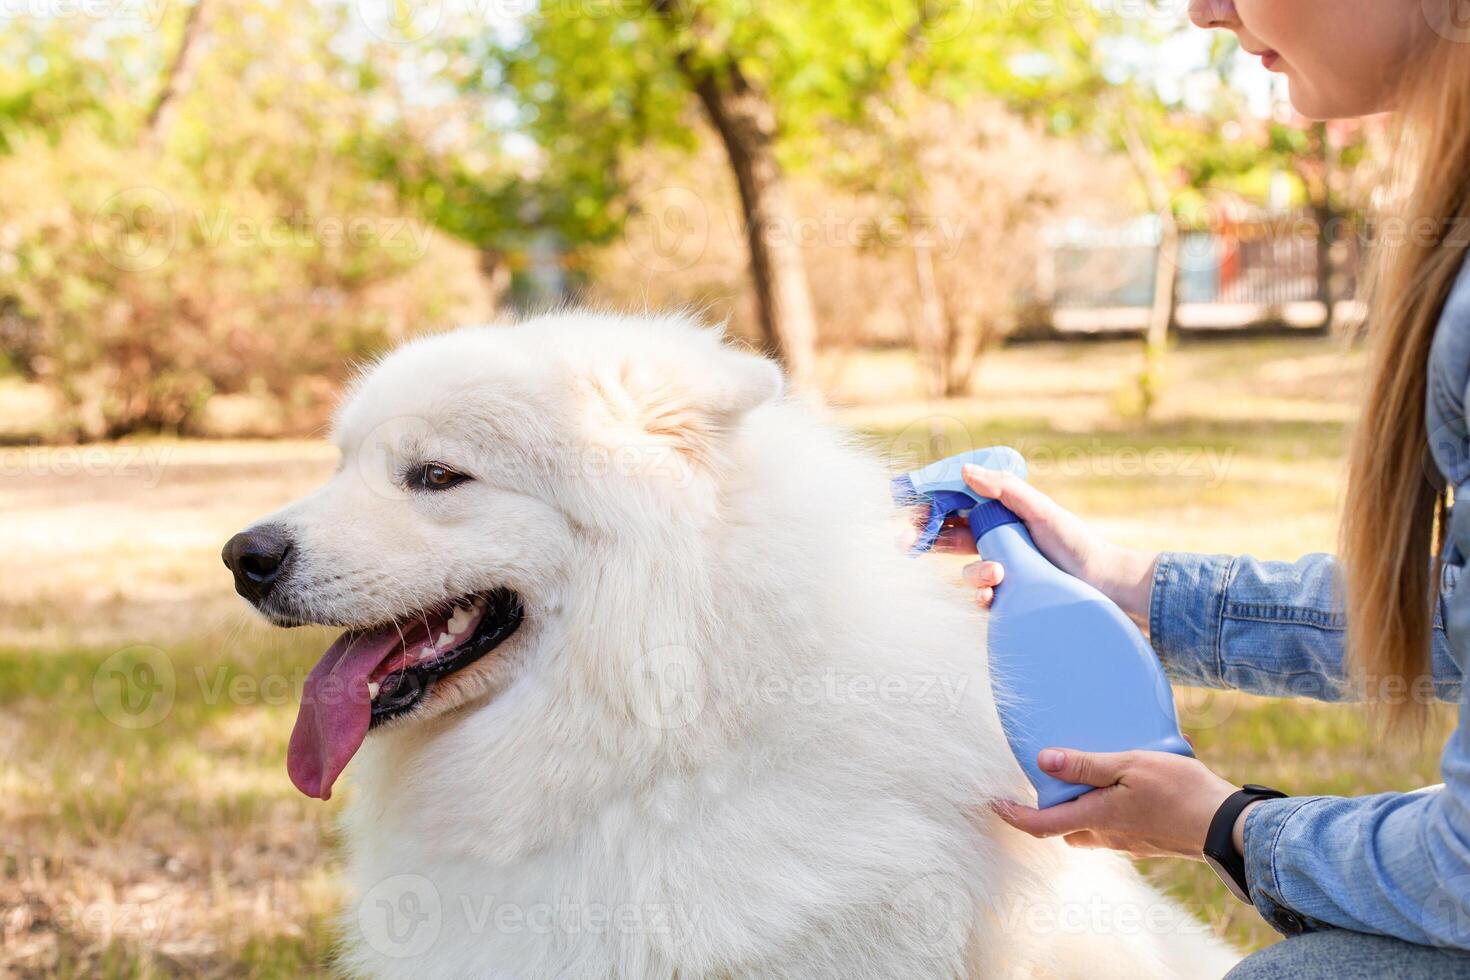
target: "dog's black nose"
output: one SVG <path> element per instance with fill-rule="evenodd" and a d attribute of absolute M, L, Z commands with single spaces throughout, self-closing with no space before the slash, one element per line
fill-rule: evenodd
<path fill-rule="evenodd" d="M 291 549 L 291 541 L 284 529 L 270 524 L 237 533 L 225 544 L 221 556 L 224 563 L 233 573 L 236 590 L 241 596 L 256 604 L 264 600 L 281 574 Z"/>

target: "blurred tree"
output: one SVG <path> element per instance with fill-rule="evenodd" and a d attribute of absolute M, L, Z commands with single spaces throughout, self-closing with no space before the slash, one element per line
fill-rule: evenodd
<path fill-rule="evenodd" d="M 542 5 L 526 18 L 523 31 L 489 45 L 484 53 L 495 83 L 505 83 L 524 112 L 524 123 L 546 153 L 548 186 L 559 189 L 547 215 L 572 226 L 571 241 L 605 240 L 638 212 L 639 202 L 628 198 L 622 166 L 630 153 L 649 143 L 691 149 L 696 140 L 685 115 L 693 100 L 720 139 L 738 191 L 762 338 L 799 385 L 811 375 L 816 330 L 786 171 L 821 146 L 817 134 L 830 121 L 856 121 L 870 92 L 890 81 L 890 67 L 915 40 L 945 19 L 928 16 L 923 0 L 855 0 L 839 9 L 813 2 L 754 6 L 746 0 L 654 0 L 649 7 L 613 5 L 595 15 L 560 4 Z"/>
<path fill-rule="evenodd" d="M 1157 220 L 1158 233 L 1153 290 L 1145 331 L 1143 365 L 1137 377 L 1138 408 L 1143 415 L 1151 411 L 1160 393 L 1168 343 L 1176 320 L 1184 217 L 1197 226 L 1209 222 L 1208 192 L 1221 182 L 1260 167 L 1260 148 L 1229 133 L 1244 113 L 1240 97 L 1223 81 L 1233 47 L 1217 42 L 1195 76 L 1209 86 L 1166 85 L 1160 76 L 1158 50 L 1183 28 L 1173 20 L 1157 20 L 1154 8 L 1138 8 L 1132 16 L 1111 15 L 1099 7 L 1072 9 L 1071 16 L 1043 21 L 1037 26 L 1035 57 L 1008 78 L 1004 89 L 1014 105 L 1043 119 L 1055 134 L 1094 139 L 1105 151 L 1123 153 L 1133 171 L 1142 201 Z"/>
<path fill-rule="evenodd" d="M 355 356 L 373 353 L 413 330 L 484 314 L 474 260 L 421 220 L 426 213 L 468 235 L 472 231 L 429 185 L 453 186 L 470 167 L 449 148 L 404 147 L 406 108 L 384 80 L 408 75 L 415 51 L 363 36 L 346 7 L 252 0 L 208 7 L 208 36 L 199 34 L 199 8 L 183 11 L 181 34 L 121 33 L 76 18 L 51 43 L 55 60 L 22 62 L 8 77 L 7 156 L 0 156 L 0 329 L 10 358 L 59 395 L 66 411 L 58 435 L 116 436 L 138 429 L 192 430 L 212 394 L 247 393 L 291 407 L 286 416 L 312 426 Z M 78 85 L 68 98 L 29 77 Z M 407 163 L 432 158 L 432 177 L 417 177 Z M 116 67 L 105 59 L 120 46 L 136 54 Z M 54 25 L 27 25 L 32 37 L 48 38 Z"/>
<path fill-rule="evenodd" d="M 116 132 L 118 110 L 127 111 L 123 93 L 130 84 L 144 80 L 131 72 L 139 42 L 135 36 L 79 29 L 76 23 L 60 18 L 6 17 L 6 29 L 0 32 L 0 155 L 10 151 L 18 138 L 39 133 L 54 141 L 64 126 L 76 120 L 103 131 Z"/>
<path fill-rule="evenodd" d="M 915 295 L 914 340 L 932 395 L 957 395 L 967 392 L 983 350 L 1017 325 L 1024 290 L 1035 272 L 1037 226 L 1063 193 L 1046 166 L 1026 156 L 1040 151 L 1040 141 L 1016 125 L 1016 108 L 1035 114 L 1044 100 L 1057 100 L 1071 83 L 1056 75 L 1053 64 L 1037 75 L 1027 66 L 1055 35 L 1045 11 L 1005 5 L 976 6 L 963 0 L 931 0 L 898 11 L 909 26 L 884 71 L 883 81 L 857 93 L 856 112 L 837 118 L 827 131 L 835 150 L 824 155 L 824 171 L 840 184 L 877 199 L 904 234 L 878 246 L 905 250 Z M 933 233 L 947 221 L 963 240 L 939 243 Z"/>
<path fill-rule="evenodd" d="M 1356 119 L 1330 123 L 1272 119 L 1260 152 L 1262 166 L 1278 168 L 1296 179 L 1304 203 L 1313 219 L 1316 249 L 1316 298 L 1323 311 L 1320 329 L 1329 330 L 1333 325 L 1336 305 L 1346 295 L 1339 256 L 1346 251 L 1352 229 L 1361 225 L 1365 202 L 1352 200 L 1345 178 L 1364 164 L 1371 124 Z"/>
<path fill-rule="evenodd" d="M 798 219 L 776 151 L 778 132 L 776 110 L 769 93 L 741 67 L 738 50 L 732 55 L 710 51 L 716 26 L 709 15 L 684 0 L 653 0 L 653 9 L 668 23 L 675 48 L 674 60 L 681 75 L 699 99 L 706 116 L 722 142 L 739 192 L 759 317 L 767 343 L 781 357 L 789 375 L 798 385 L 808 379 L 813 369 L 816 327 L 810 292 L 799 243 L 791 232 Z"/>
<path fill-rule="evenodd" d="M 698 104 L 722 143 L 738 190 L 763 340 L 798 376 L 808 369 L 813 328 L 800 246 L 786 229 L 796 225 L 786 171 L 814 160 L 826 167 L 842 130 L 879 135 L 904 119 L 906 106 L 934 97 L 957 105 L 989 98 L 1029 114 L 1062 136 L 1090 138 L 1133 162 L 1142 200 L 1158 217 L 1161 243 L 1140 388 L 1145 406 L 1156 397 L 1158 371 L 1176 309 L 1181 210 L 1221 173 L 1242 165 L 1249 150 L 1220 137 L 1220 118 L 1165 94 L 1138 58 L 1174 30 L 1151 18 L 1151 9 L 1129 17 L 1086 6 L 1057 11 L 1017 5 L 979 5 L 959 0 L 862 0 L 844 5 L 838 17 L 829 6 L 808 2 L 756 7 L 743 0 L 652 0 L 651 6 L 613 6 L 594 15 L 562 5 L 541 5 L 525 19 L 524 29 L 485 47 L 485 60 L 524 112 L 524 124 L 546 153 L 546 185 L 557 190 L 572 242 L 614 235 L 641 203 L 628 197 L 622 167 L 632 151 L 651 142 L 688 149 L 696 139 L 684 117 L 691 102 Z M 884 147 L 847 171 L 845 178 L 894 195 L 896 210 L 913 222 L 926 212 L 923 178 L 894 130 L 873 145 Z M 956 369 L 942 388 L 963 386 L 982 330 L 971 325 L 950 344 Z M 933 333 L 953 334 L 933 291 L 925 291 Z M 926 255 L 914 254 L 914 274 L 927 282 Z"/>
<path fill-rule="evenodd" d="M 904 269 L 937 391 L 962 391 L 979 353 L 1012 314 L 1006 299 L 1028 252 L 1004 246 L 1046 203 L 1026 182 L 980 161 L 990 122 L 1018 109 L 1054 134 L 1130 160 L 1163 237 L 1142 389 L 1151 404 L 1175 302 L 1180 226 L 1204 191 L 1244 166 L 1259 166 L 1260 146 L 1221 137 L 1221 113 L 1168 92 L 1141 66 L 1168 31 L 1147 19 L 1105 15 L 1100 8 L 976 4 L 969 0 L 855 0 L 838 10 L 811 0 L 764 6 L 745 0 L 652 0 L 626 5 L 544 4 L 519 17 L 489 22 L 474 8 L 421 37 L 415 16 L 368 24 L 363 6 L 340 0 L 302 6 L 283 0 L 200 1 L 164 10 L 168 31 L 87 18 L 14 17 L 0 41 L 0 336 L 13 361 L 64 392 L 85 432 L 118 433 L 137 426 L 187 427 L 209 393 L 251 390 L 291 399 L 299 372 L 329 373 L 344 355 L 375 349 L 411 327 L 464 309 L 465 282 L 438 264 L 446 238 L 429 233 L 406 249 L 380 234 L 395 222 L 419 220 L 473 248 L 493 306 L 533 233 L 549 229 L 574 247 L 608 242 L 632 220 L 677 218 L 638 169 L 701 144 L 700 115 L 718 140 L 736 196 L 761 335 L 799 382 L 811 374 L 816 330 L 806 258 L 812 252 L 791 184 L 802 169 L 860 190 L 866 207 L 907 229 L 888 268 Z M 1313 169 L 1327 144 L 1282 133 L 1278 152 L 1330 214 L 1333 182 Z M 921 226 L 950 215 L 984 231 L 965 239 L 967 265 L 924 245 Z M 334 221 L 378 230 L 355 238 L 322 230 Z"/>
<path fill-rule="evenodd" d="M 1075 203 L 1077 181 L 1052 164 L 1074 160 L 992 100 L 970 99 L 968 106 L 920 93 L 914 87 L 897 85 L 876 98 L 865 125 L 834 134 L 834 151 L 824 168 L 830 178 L 872 202 L 878 213 L 862 246 L 867 251 L 896 253 L 910 280 L 910 291 L 893 282 L 888 291 L 913 297 L 908 311 L 914 343 L 929 395 L 939 397 L 966 394 L 983 352 L 1018 326 L 1037 269 L 1041 222 L 1056 215 L 1060 201 Z"/>
<path fill-rule="evenodd" d="M 146 137 L 155 144 L 164 143 L 177 112 L 181 95 L 188 92 L 193 86 L 201 53 L 201 37 L 206 29 L 206 14 L 209 0 L 195 0 L 185 14 L 177 47 L 167 64 L 162 82 L 146 115 L 144 130 Z"/>
<path fill-rule="evenodd" d="M 481 318 L 488 320 L 499 314 L 512 287 L 513 266 L 536 226 L 534 197 L 528 192 L 535 179 L 507 166 L 504 157 L 464 152 L 439 146 L 421 130 L 423 122 L 407 115 L 390 129 L 364 137 L 354 148 L 372 175 L 394 189 L 396 196 L 434 226 L 476 249 L 478 266 L 488 296 Z"/>

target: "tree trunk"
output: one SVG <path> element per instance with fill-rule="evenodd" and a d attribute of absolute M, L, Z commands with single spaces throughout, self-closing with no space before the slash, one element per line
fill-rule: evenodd
<path fill-rule="evenodd" d="M 1334 207 L 1332 192 L 1332 180 L 1335 163 L 1331 143 L 1325 122 L 1318 122 L 1312 126 L 1313 150 L 1316 178 L 1301 177 L 1308 190 L 1309 202 L 1316 226 L 1316 298 L 1323 306 L 1323 318 L 1320 325 L 1322 332 L 1330 331 L 1333 323 L 1335 298 L 1334 279 L 1336 271 L 1332 253 L 1338 216 Z"/>
<path fill-rule="evenodd" d="M 499 315 L 505 299 L 512 287 L 512 275 L 510 265 L 502 251 L 492 247 L 482 247 L 479 251 L 479 268 L 488 299 L 488 307 L 485 318 L 486 322 L 494 321 Z"/>
<path fill-rule="evenodd" d="M 923 245 L 914 245 L 909 248 L 918 303 L 915 344 L 927 394 L 935 398 L 946 393 L 948 372 L 945 358 L 949 347 L 945 314 L 938 292 L 931 248 Z"/>
<path fill-rule="evenodd" d="M 166 139 L 176 117 L 180 96 L 191 88 L 197 73 L 200 48 L 199 42 L 204 30 L 206 0 L 195 0 L 186 17 L 178 46 L 165 74 L 162 84 L 147 115 L 145 123 L 145 137 L 152 144 L 161 145 Z"/>
<path fill-rule="evenodd" d="M 1141 413 L 1148 415 L 1160 395 L 1167 343 L 1177 315 L 1177 290 L 1181 235 L 1170 192 L 1153 152 L 1145 140 L 1143 126 L 1135 107 L 1124 103 L 1120 107 L 1120 129 L 1128 156 L 1160 224 L 1160 239 L 1156 259 L 1153 294 L 1144 339 L 1144 364 L 1137 381 Z"/>
<path fill-rule="evenodd" d="M 726 71 L 727 85 L 710 73 L 696 74 L 690 79 L 722 141 L 739 189 L 762 333 L 767 347 L 782 361 L 794 385 L 801 386 L 811 379 L 815 364 L 815 316 L 801 249 L 796 239 L 797 217 L 783 173 L 774 153 L 774 111 L 764 96 L 750 87 L 734 67 Z"/>
<path fill-rule="evenodd" d="M 969 393 L 983 351 L 988 348 L 998 334 L 1001 327 L 994 319 L 973 315 L 953 322 L 950 330 L 951 344 L 946 360 L 945 395 L 958 398 Z"/>
<path fill-rule="evenodd" d="M 767 95 L 747 79 L 731 58 L 718 67 L 699 64 L 689 47 L 679 52 L 677 62 L 722 142 L 739 191 L 759 320 L 765 347 L 781 361 L 794 387 L 800 387 L 811 381 L 815 367 L 816 318 L 800 246 L 795 237 L 799 223 L 783 171 L 774 153 L 777 132 L 775 111 Z M 654 8 L 674 26 L 685 20 L 678 0 L 654 0 Z M 691 24 L 696 32 L 701 28 L 697 21 Z"/>
<path fill-rule="evenodd" d="M 1139 390 L 1142 414 L 1149 414 L 1157 401 L 1162 388 L 1162 376 L 1169 337 L 1177 315 L 1178 273 L 1180 259 L 1181 233 L 1177 220 L 1169 209 L 1160 212 L 1160 240 L 1156 258 L 1154 289 L 1145 336 L 1144 366 L 1139 378 Z"/>
<path fill-rule="evenodd" d="M 1317 230 L 1316 251 L 1316 298 L 1323 307 L 1323 314 L 1319 329 L 1324 332 L 1330 331 L 1334 321 L 1335 293 L 1334 287 L 1335 267 L 1332 254 L 1337 216 L 1329 205 L 1313 205 L 1312 209 Z"/>

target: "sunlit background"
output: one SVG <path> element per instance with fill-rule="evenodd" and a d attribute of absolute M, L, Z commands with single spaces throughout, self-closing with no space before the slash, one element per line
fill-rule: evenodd
<path fill-rule="evenodd" d="M 285 779 L 284 749 L 304 675 L 325 637 L 263 630 L 235 599 L 218 547 L 233 530 L 312 486 L 334 466 L 321 435 L 336 394 L 360 361 L 412 334 L 580 303 L 615 309 L 689 308 L 783 360 L 798 389 L 818 397 L 898 463 L 1005 441 L 1031 457 L 1035 481 L 1118 539 L 1144 547 L 1231 551 L 1284 559 L 1332 547 L 1345 433 L 1360 385 L 1363 311 L 1354 294 L 1372 243 L 1384 135 L 1376 122 L 1318 125 L 1293 117 L 1272 77 L 1229 40 L 1188 29 L 1182 2 L 812 0 L 361 0 L 0 0 L 0 481 L 0 974 L 90 976 L 299 975 L 330 971 L 336 885 L 332 804 L 303 800 Z M 1180 691 L 1181 713 L 1202 755 L 1226 775 L 1310 793 L 1405 789 L 1435 780 L 1433 748 L 1378 743 L 1355 710 Z M 1148 871 L 1243 947 L 1273 936 L 1199 866 L 1153 864 Z"/>

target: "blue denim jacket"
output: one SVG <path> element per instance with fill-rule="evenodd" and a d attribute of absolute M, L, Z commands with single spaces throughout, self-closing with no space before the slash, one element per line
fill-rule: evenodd
<path fill-rule="evenodd" d="M 1421 944 L 1470 949 L 1470 705 L 1463 680 L 1470 658 L 1470 587 L 1456 589 L 1470 545 L 1470 436 L 1465 415 L 1470 381 L 1470 264 L 1460 274 L 1440 321 L 1430 354 L 1427 418 L 1432 460 L 1455 493 L 1433 633 L 1433 687 L 1438 699 L 1459 703 L 1459 724 L 1440 758 L 1443 785 L 1408 793 L 1387 793 L 1355 798 L 1312 796 L 1263 802 L 1249 813 L 1244 829 L 1247 878 L 1257 910 L 1278 930 L 1289 935 L 1330 926 L 1386 935 Z M 1268 694 L 1346 701 L 1342 612 L 1334 593 L 1332 556 L 1313 554 L 1294 563 L 1257 561 L 1252 558 L 1165 553 L 1158 562 L 1151 594 L 1150 625 L 1153 643 L 1171 676 L 1181 683 Z"/>

